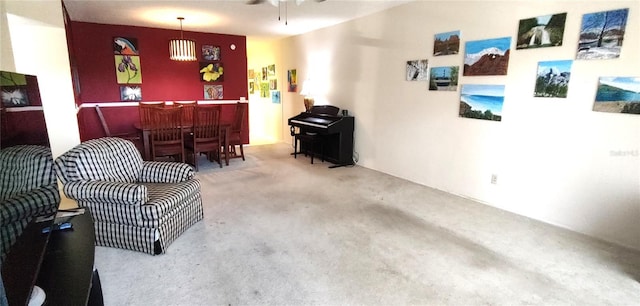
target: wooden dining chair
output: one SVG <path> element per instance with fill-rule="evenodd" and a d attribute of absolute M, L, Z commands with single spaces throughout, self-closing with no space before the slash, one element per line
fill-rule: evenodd
<path fill-rule="evenodd" d="M 159 157 L 163 157 L 172 156 L 177 161 L 185 162 L 184 139 L 182 120 L 182 107 L 175 107 L 173 108 L 153 108 L 149 109 L 150 119 L 150 134 L 151 156 L 152 160 L 155 160 Z"/>
<path fill-rule="evenodd" d="M 228 151 L 231 158 L 241 157 L 244 162 L 245 158 L 243 148 L 243 142 L 242 135 L 244 132 L 245 121 L 247 116 L 248 103 L 244 103 L 238 102 L 236 105 L 234 117 L 229 133 L 228 132 L 229 140 L 228 139 L 229 146 Z M 239 146 L 240 151 L 240 155 L 238 155 L 236 150 L 236 146 Z"/>
<path fill-rule="evenodd" d="M 216 160 L 222 169 L 221 153 L 222 141 L 220 125 L 221 105 L 205 106 L 199 105 L 194 108 L 194 117 L 193 132 L 191 132 L 185 141 L 185 146 L 189 157 L 193 159 L 193 164 L 198 171 L 198 154 L 205 153 L 210 161 Z"/>
<path fill-rule="evenodd" d="M 147 129 L 150 127 L 151 119 L 151 115 L 150 110 L 156 108 L 164 108 L 165 104 L 164 102 L 139 102 L 139 107 L 140 125 L 142 129 Z"/>
<path fill-rule="evenodd" d="M 184 126 L 190 126 L 194 124 L 193 117 L 194 119 L 194 112 L 195 108 L 197 105 L 197 101 L 174 101 L 173 104 L 174 107 L 178 106 L 182 106 L 183 112 L 183 118 L 182 122 Z"/>

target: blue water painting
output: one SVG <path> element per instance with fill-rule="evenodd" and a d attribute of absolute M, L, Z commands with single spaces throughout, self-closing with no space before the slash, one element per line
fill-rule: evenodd
<path fill-rule="evenodd" d="M 504 85 L 486 85 L 466 84 L 461 86 L 460 111 L 460 116 L 462 117 L 500 121 L 501 121 L 502 108 L 504 101 Z"/>
<path fill-rule="evenodd" d="M 593 110 L 595 111 L 619 113 L 640 114 L 640 77 L 600 77 Z"/>
<path fill-rule="evenodd" d="M 630 77 L 600 77 L 598 89 L 596 96 L 596 102 L 618 101 L 631 102 L 640 102 L 640 78 Z"/>

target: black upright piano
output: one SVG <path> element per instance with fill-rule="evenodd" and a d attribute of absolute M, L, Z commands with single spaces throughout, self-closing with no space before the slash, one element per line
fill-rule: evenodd
<path fill-rule="evenodd" d="M 325 136 L 323 148 L 323 152 L 316 152 L 317 148 L 310 148 L 301 146 L 300 151 L 313 150 L 316 155 L 324 155 L 324 159 L 338 166 L 353 165 L 354 117 L 324 114 L 320 114 L 305 112 L 288 119 L 288 125 L 290 125 L 293 133 L 294 128 L 299 128 L 301 133 L 317 133 Z"/>

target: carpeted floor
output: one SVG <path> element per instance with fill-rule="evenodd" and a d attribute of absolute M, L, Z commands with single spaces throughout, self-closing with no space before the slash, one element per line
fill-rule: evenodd
<path fill-rule="evenodd" d="M 358 166 L 328 169 L 329 163 L 311 165 L 308 158 L 290 156 L 290 145 L 249 146 L 246 150 L 247 160 L 234 159 L 228 167 L 220 168 L 203 160 L 197 176 L 202 183 L 204 220 L 193 226 L 169 247 L 166 254 L 157 256 L 113 248 L 97 247 L 95 264 L 100 273 L 105 305 L 481 305 L 637 305 L 640 300 L 640 252 L 625 249 L 505 212 L 455 196 Z"/>

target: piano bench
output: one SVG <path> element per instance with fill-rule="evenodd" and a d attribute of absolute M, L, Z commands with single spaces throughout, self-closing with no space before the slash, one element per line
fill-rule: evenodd
<path fill-rule="evenodd" d="M 297 154 L 304 153 L 306 157 L 308 153 L 311 158 L 311 164 L 313 164 L 316 147 L 318 143 L 320 147 L 320 153 L 321 161 L 324 162 L 324 139 L 323 135 L 321 135 L 314 133 L 301 133 L 293 135 L 295 136 L 294 154 L 294 158 L 297 158 Z M 308 149 L 302 152 L 302 143 L 306 143 Z M 300 143 L 300 152 L 298 147 L 298 143 Z"/>

